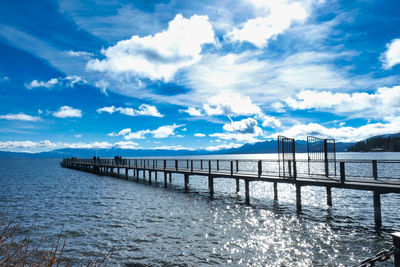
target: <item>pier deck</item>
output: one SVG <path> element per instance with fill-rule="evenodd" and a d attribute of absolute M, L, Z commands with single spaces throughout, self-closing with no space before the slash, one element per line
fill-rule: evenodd
<path fill-rule="evenodd" d="M 97 173 L 121 177 L 128 179 L 133 178 L 138 181 L 141 172 L 143 179 L 147 179 L 151 185 L 153 174 L 156 180 L 158 173 L 163 173 L 164 187 L 168 187 L 168 177 L 171 184 L 171 174 L 183 174 L 185 190 L 189 189 L 189 176 L 207 176 L 210 194 L 214 195 L 214 179 L 219 178 L 236 179 L 236 192 L 240 190 L 240 179 L 245 182 L 245 202 L 250 203 L 250 194 L 249 183 L 255 181 L 272 182 L 274 186 L 274 199 L 278 199 L 277 183 L 293 184 L 296 188 L 296 209 L 301 212 L 301 186 L 317 186 L 326 188 L 328 205 L 332 207 L 332 197 L 331 188 L 337 188 L 369 191 L 373 192 L 373 202 L 376 227 L 380 228 L 382 223 L 380 195 L 390 193 L 400 193 L 400 161 L 386 160 L 343 160 L 329 164 L 323 161 L 315 161 L 311 162 L 306 160 L 289 161 L 269 160 L 253 160 L 183 159 L 124 159 L 120 160 L 108 159 L 87 159 L 67 158 L 60 163 L 64 167 Z"/>

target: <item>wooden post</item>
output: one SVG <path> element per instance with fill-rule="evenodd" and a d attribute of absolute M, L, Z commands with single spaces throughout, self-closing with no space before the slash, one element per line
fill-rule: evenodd
<path fill-rule="evenodd" d="M 374 180 L 378 180 L 378 175 L 377 166 L 377 162 L 376 160 L 372 160 L 372 166 L 373 176 Z"/>
<path fill-rule="evenodd" d="M 212 196 L 214 195 L 214 191 L 213 178 L 210 174 L 208 177 L 208 181 L 210 193 L 211 197 Z"/>
<path fill-rule="evenodd" d="M 128 180 L 129 175 L 128 177 L 128 168 L 125 168 L 125 175 Z"/>
<path fill-rule="evenodd" d="M 166 167 L 166 160 L 164 160 L 164 167 L 163 167 L 165 171 Z"/>
<path fill-rule="evenodd" d="M 276 182 L 273 183 L 274 193 L 274 200 L 278 200 L 278 188 L 277 187 L 278 183 Z"/>
<path fill-rule="evenodd" d="M 393 239 L 393 246 L 398 249 L 396 250 L 399 251 L 400 251 L 400 232 L 396 232 L 398 233 L 393 233 L 391 234 Z M 400 267 L 400 253 L 395 253 L 394 255 L 394 259 L 395 267 Z"/>
<path fill-rule="evenodd" d="M 145 169 L 143 169 L 143 179 L 147 178 L 146 177 Z"/>
<path fill-rule="evenodd" d="M 262 173 L 262 162 L 260 159 L 258 162 L 258 177 L 261 177 Z"/>
<path fill-rule="evenodd" d="M 136 181 L 139 182 L 139 171 L 140 170 L 136 169 Z"/>
<path fill-rule="evenodd" d="M 245 201 L 248 205 L 250 202 L 250 193 L 249 184 L 249 180 L 245 179 Z"/>
<path fill-rule="evenodd" d="M 298 212 L 301 212 L 302 207 L 301 206 L 301 186 L 297 184 L 296 185 L 296 207 Z"/>
<path fill-rule="evenodd" d="M 239 162 L 240 161 L 236 160 L 236 172 L 239 172 Z"/>
<path fill-rule="evenodd" d="M 327 186 L 329 187 L 326 187 L 327 197 L 327 204 L 330 208 L 332 205 L 332 200 L 331 187 Z"/>
<path fill-rule="evenodd" d="M 152 184 L 152 173 L 149 169 L 148 174 L 149 172 L 149 184 Z"/>
<path fill-rule="evenodd" d="M 172 173 L 170 171 L 169 176 L 169 183 L 172 183 Z"/>
<path fill-rule="evenodd" d="M 233 161 L 230 161 L 230 175 L 233 176 Z"/>
<path fill-rule="evenodd" d="M 191 160 L 191 171 L 193 174 L 193 160 Z"/>
<path fill-rule="evenodd" d="M 157 176 L 157 171 L 154 172 L 155 176 L 155 182 L 157 182 L 158 174 Z"/>
<path fill-rule="evenodd" d="M 185 191 L 188 191 L 189 177 L 189 175 L 188 174 L 184 174 L 184 181 Z"/>
<path fill-rule="evenodd" d="M 203 160 L 200 160 L 200 168 L 202 171 L 203 167 Z"/>
<path fill-rule="evenodd" d="M 178 170 L 178 160 L 175 160 L 175 168 L 177 172 Z"/>
<path fill-rule="evenodd" d="M 240 190 L 240 183 L 239 178 L 236 178 L 236 192 L 238 193 Z"/>
<path fill-rule="evenodd" d="M 164 187 L 167 188 L 167 174 L 168 173 L 164 172 Z"/>
<path fill-rule="evenodd" d="M 209 159 L 208 164 L 209 170 L 209 174 L 211 174 L 211 162 Z"/>
<path fill-rule="evenodd" d="M 187 165 L 186 163 L 186 169 L 189 169 L 189 160 L 186 160 Z"/>
<path fill-rule="evenodd" d="M 341 183 L 343 184 L 345 181 L 345 162 L 340 162 L 340 175 Z"/>
<path fill-rule="evenodd" d="M 219 171 L 219 160 L 216 161 L 217 167 L 217 171 Z"/>
<path fill-rule="evenodd" d="M 374 207 L 374 211 L 375 227 L 379 229 L 382 225 L 381 210 L 381 204 L 380 193 L 376 191 L 374 191 L 373 194 Z"/>

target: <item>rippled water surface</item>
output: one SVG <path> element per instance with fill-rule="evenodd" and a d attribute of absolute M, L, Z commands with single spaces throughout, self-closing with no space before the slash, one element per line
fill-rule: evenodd
<path fill-rule="evenodd" d="M 240 193 L 236 194 L 234 180 L 216 179 L 214 183 L 215 192 L 214 199 L 209 197 L 206 177 L 190 177 L 190 192 L 183 192 L 183 175 L 173 175 L 172 186 L 164 190 L 161 172 L 159 183 L 148 184 L 92 174 L 60 167 L 58 159 L 1 159 L 0 164 L 0 207 L 17 216 L 25 227 L 33 225 L 34 235 L 55 241 L 63 225 L 67 240 L 64 256 L 77 260 L 87 259 L 96 253 L 103 255 L 113 250 L 109 265 L 145 264 L 151 266 L 180 265 L 194 266 L 209 265 L 316 266 L 351 266 L 383 249 L 391 248 L 390 232 L 400 231 L 400 196 L 392 194 L 382 195 L 382 206 L 383 226 L 382 232 L 377 233 L 374 228 L 372 193 L 352 190 L 332 189 L 333 207 L 329 209 L 326 204 L 326 194 L 324 188 L 306 187 L 302 189 L 303 210 L 301 214 L 296 214 L 294 185 L 279 184 L 279 200 L 274 202 L 272 184 L 260 182 L 251 182 L 251 205 L 244 205 L 243 183 Z M 344 154 L 337 157 L 368 158 L 372 154 Z M 379 153 L 375 157 L 400 158 L 395 153 Z M 242 158 L 246 156 L 223 156 L 229 158 Z M 253 159 L 261 155 L 250 155 Z"/>

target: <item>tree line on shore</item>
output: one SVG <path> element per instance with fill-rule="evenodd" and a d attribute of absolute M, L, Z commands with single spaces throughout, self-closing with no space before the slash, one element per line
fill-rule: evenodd
<path fill-rule="evenodd" d="M 349 147 L 347 149 L 348 152 L 400 152 L 400 136 L 378 136 L 380 137 L 375 137 L 360 141 Z"/>

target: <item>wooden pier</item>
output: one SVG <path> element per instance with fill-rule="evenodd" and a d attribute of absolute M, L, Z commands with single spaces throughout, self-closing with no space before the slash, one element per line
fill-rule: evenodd
<path fill-rule="evenodd" d="M 278 201 L 278 183 L 295 185 L 296 191 L 296 205 L 298 213 L 302 210 L 301 189 L 305 186 L 317 186 L 326 188 L 326 200 L 328 206 L 332 206 L 332 188 L 337 188 L 369 191 L 373 191 L 373 203 L 376 228 L 380 228 L 382 224 L 380 195 L 390 193 L 400 193 L 400 161 L 386 160 L 346 160 L 334 162 L 327 166 L 327 161 L 313 161 L 312 164 L 319 164 L 322 170 L 321 175 L 318 171 L 319 167 L 314 167 L 310 172 L 310 160 L 289 160 L 285 161 L 279 160 L 243 160 L 235 159 L 231 160 L 205 159 L 125 159 L 118 160 L 109 159 L 88 159 L 66 158 L 60 163 L 64 167 L 105 175 L 109 175 L 132 180 L 139 181 L 139 175 L 151 185 L 153 178 L 156 182 L 159 174 L 163 174 L 164 187 L 168 187 L 168 183 L 171 183 L 172 173 L 182 175 L 185 190 L 189 190 L 190 176 L 207 176 L 210 195 L 214 195 L 214 179 L 221 178 L 236 179 L 236 193 L 240 190 L 240 180 L 244 180 L 245 202 L 250 204 L 250 182 L 259 181 L 273 183 L 274 199 Z M 335 171 L 327 172 L 326 169 Z"/>

